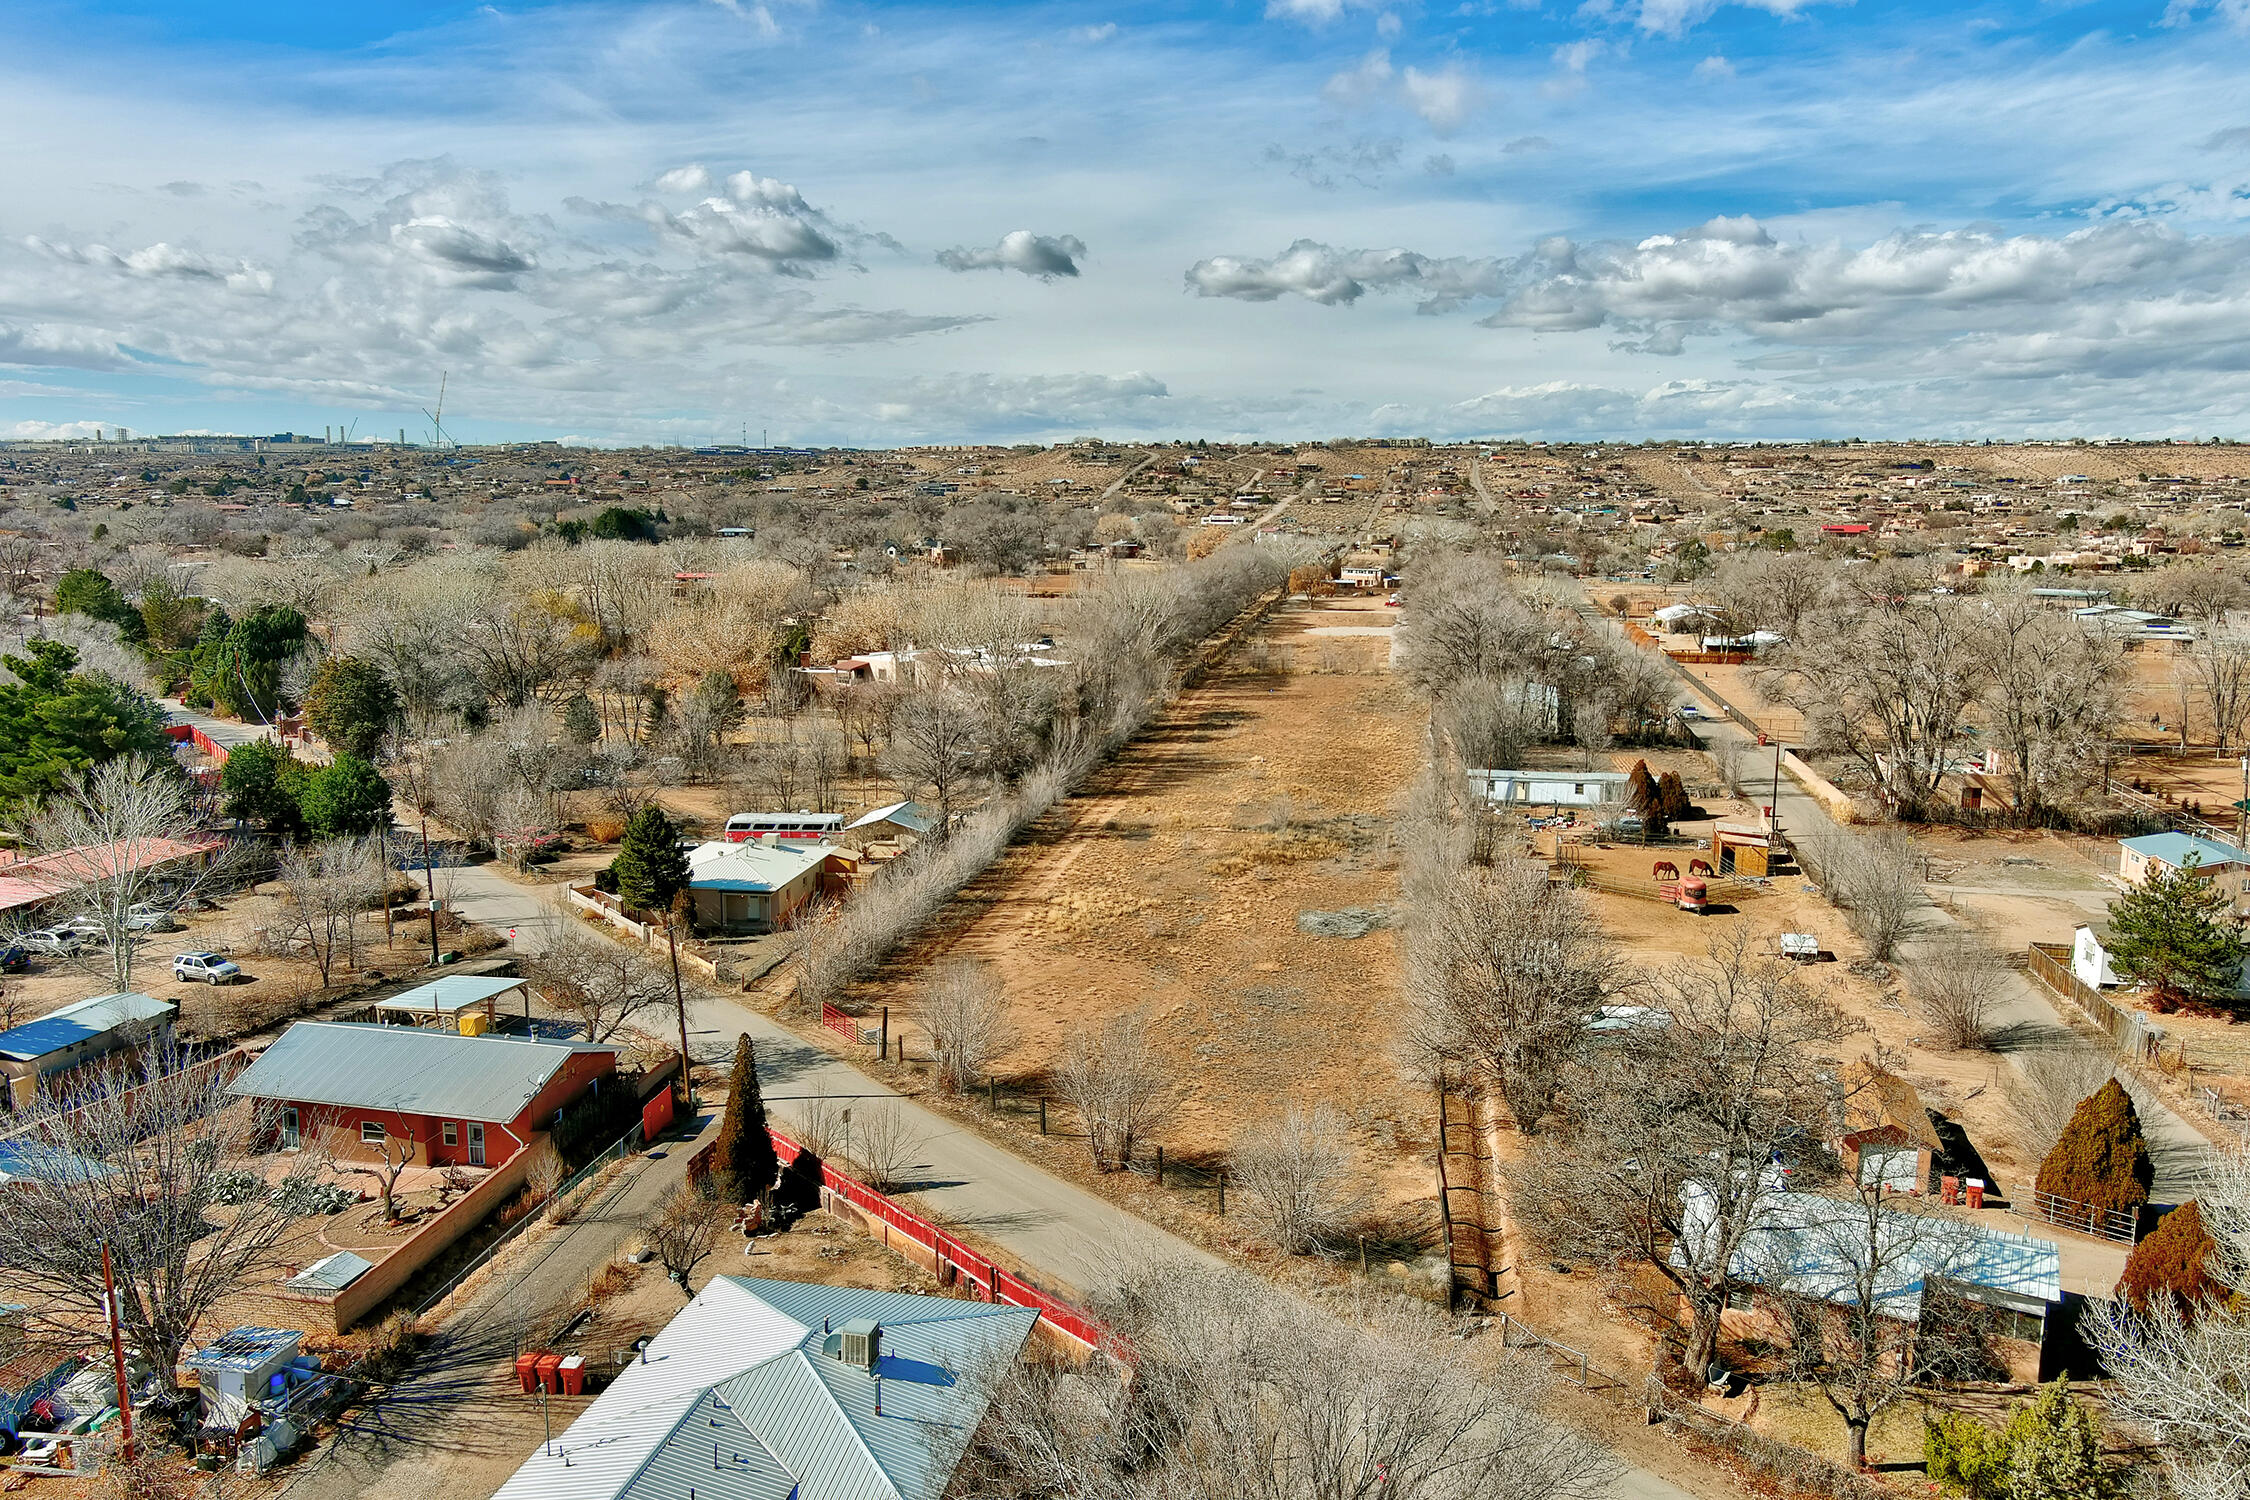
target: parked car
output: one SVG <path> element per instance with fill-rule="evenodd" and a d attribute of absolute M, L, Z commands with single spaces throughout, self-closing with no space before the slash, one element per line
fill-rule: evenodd
<path fill-rule="evenodd" d="M 1701 718 L 1701 710 L 1695 703 L 1682 703 L 1678 710 L 1679 716 L 1685 720 L 1695 720 Z"/>
<path fill-rule="evenodd" d="M 77 953 L 88 944 L 84 934 L 72 928 L 57 927 L 26 932 L 18 940 L 21 946 L 38 953 L 69 955 Z"/>
<path fill-rule="evenodd" d="M 173 961 L 173 970 L 176 981 L 183 982 L 201 980 L 213 985 L 232 982 L 245 976 L 239 966 L 231 960 L 214 953 L 202 952 L 176 955 Z"/>
<path fill-rule="evenodd" d="M 29 949 L 19 944 L 0 948 L 0 972 L 21 973 L 29 969 L 32 955 Z"/>
<path fill-rule="evenodd" d="M 167 932 L 179 930 L 181 924 L 172 910 L 152 903 L 137 903 L 128 909 L 125 920 L 126 926 L 132 931 L 157 932 Z"/>
<path fill-rule="evenodd" d="M 81 916 L 59 926 L 56 931 L 72 934 L 79 939 L 81 946 L 106 947 L 112 946 L 111 934 L 105 926 L 91 917 Z"/>

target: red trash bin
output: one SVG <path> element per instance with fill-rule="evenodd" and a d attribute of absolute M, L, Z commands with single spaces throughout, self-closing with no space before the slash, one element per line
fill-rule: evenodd
<path fill-rule="evenodd" d="M 563 1356 L 550 1352 L 541 1354 L 536 1365 L 539 1386 L 550 1394 L 559 1394 L 561 1390 L 559 1372 Z"/>
<path fill-rule="evenodd" d="M 1952 1205 L 1960 1203 L 1960 1181 L 1956 1175 L 1944 1174 L 1941 1178 L 1941 1202 Z"/>
<path fill-rule="evenodd" d="M 558 1371 L 561 1381 L 563 1395 L 580 1396 L 584 1390 L 585 1360 L 582 1355 L 574 1354 L 561 1360 Z"/>
<path fill-rule="evenodd" d="M 537 1388 L 537 1366 L 542 1351 L 527 1351 L 518 1355 L 515 1362 L 515 1368 L 521 1392 L 525 1394 L 532 1394 Z"/>
<path fill-rule="evenodd" d="M 1983 1204 L 1985 1185 L 1982 1179 L 1971 1178 L 1966 1181 L 1967 1206 L 1972 1209 L 1981 1209 Z"/>

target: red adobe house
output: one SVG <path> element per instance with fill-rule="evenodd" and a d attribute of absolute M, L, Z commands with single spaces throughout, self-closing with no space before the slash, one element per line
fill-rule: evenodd
<path fill-rule="evenodd" d="M 522 1151 L 537 1133 L 551 1129 L 569 1105 L 613 1080 L 618 1048 L 493 1035 L 471 1036 L 412 1027 L 303 1021 L 292 1026 L 230 1085 L 230 1093 L 274 1105 L 279 1143 L 286 1150 L 316 1141 L 340 1157 L 372 1160 L 408 1141 L 411 1164 L 498 1167 Z"/>

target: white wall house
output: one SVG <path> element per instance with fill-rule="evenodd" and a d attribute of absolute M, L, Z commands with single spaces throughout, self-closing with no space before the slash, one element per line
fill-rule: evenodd
<path fill-rule="evenodd" d="M 1488 802 L 1500 805 L 1592 807 L 1626 800 L 1627 773 L 1590 771 L 1470 769 L 1467 773 L 1472 791 Z"/>
<path fill-rule="evenodd" d="M 2116 987 L 2122 983 L 2113 969 L 2102 931 L 2090 925 L 2079 925 L 2074 935 L 2072 971 L 2079 981 L 2093 988 Z"/>

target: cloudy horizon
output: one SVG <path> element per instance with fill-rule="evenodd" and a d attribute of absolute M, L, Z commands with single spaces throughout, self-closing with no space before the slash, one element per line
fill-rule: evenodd
<path fill-rule="evenodd" d="M 186 431 L 426 433 L 443 377 L 447 429 L 465 441 L 899 443 L 1191 437 L 2250 437 L 2250 106 L 2239 97 L 2250 32 L 2246 0 L 1887 8 L 1798 0 L 1637 0 L 922 7 L 706 0 L 372 1 L 313 28 L 276 0 L 212 7 L 181 0 L 24 0 L 0 20 L 13 191 L 0 211 L 0 438 Z"/>

